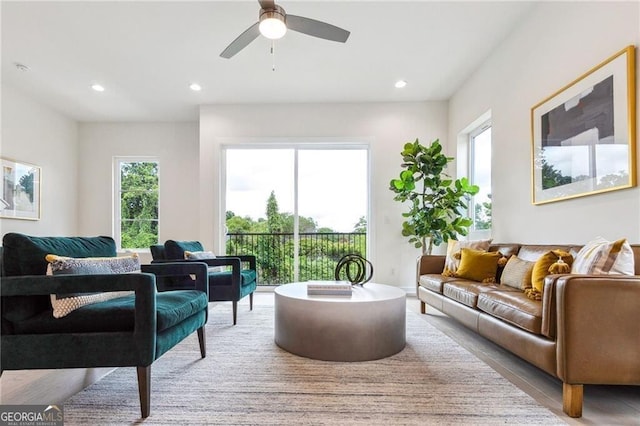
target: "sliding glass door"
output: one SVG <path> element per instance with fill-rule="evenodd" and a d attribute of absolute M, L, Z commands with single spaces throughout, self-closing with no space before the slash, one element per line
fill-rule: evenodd
<path fill-rule="evenodd" d="M 226 186 L 224 203 L 226 212 L 227 254 L 256 254 L 261 284 L 274 285 L 297 281 L 333 279 L 334 268 L 340 258 L 349 253 L 357 253 L 366 256 L 368 189 L 368 150 L 366 146 L 305 145 L 301 144 L 284 147 L 225 147 L 225 168 Z"/>

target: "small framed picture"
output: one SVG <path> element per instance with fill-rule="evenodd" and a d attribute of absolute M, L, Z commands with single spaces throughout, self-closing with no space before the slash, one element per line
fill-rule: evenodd
<path fill-rule="evenodd" d="M 2 167 L 2 190 L 0 198 L 0 218 L 35 220 L 40 220 L 41 180 L 41 168 L 34 165 L 5 159 L 1 159 Z"/>

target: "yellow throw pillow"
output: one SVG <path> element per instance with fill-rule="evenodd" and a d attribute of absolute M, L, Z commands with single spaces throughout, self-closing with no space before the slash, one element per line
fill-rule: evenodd
<path fill-rule="evenodd" d="M 442 275 L 447 276 L 455 276 L 455 275 L 460 263 L 460 250 L 463 248 L 469 248 L 483 251 L 487 251 L 490 245 L 491 241 L 490 239 L 486 240 L 459 241 L 450 239 L 447 244 L 447 249 L 444 268 Z"/>
<path fill-rule="evenodd" d="M 561 258 L 566 263 L 571 266 L 573 262 L 573 257 L 568 253 L 562 250 L 552 250 L 543 254 L 535 263 L 532 272 L 531 284 L 534 291 L 541 294 L 543 291 L 545 277 L 550 274 L 549 269 L 551 265 L 555 263 Z"/>
<path fill-rule="evenodd" d="M 466 248 L 461 248 L 461 255 L 460 264 L 455 275 L 458 277 L 475 281 L 489 283 L 495 282 L 498 264 L 498 260 L 503 256 L 498 252 L 489 252 Z"/>

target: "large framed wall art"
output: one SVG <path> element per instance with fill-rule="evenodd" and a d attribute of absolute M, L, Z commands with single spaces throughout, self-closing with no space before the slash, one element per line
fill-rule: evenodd
<path fill-rule="evenodd" d="M 531 108 L 532 154 L 532 204 L 541 204 L 632 187 L 636 185 L 636 161 L 635 46 L 628 46 Z"/>
<path fill-rule="evenodd" d="M 0 195 L 0 218 L 5 218 L 35 220 L 40 220 L 41 180 L 41 170 L 38 166 L 6 159 L 1 159 L 2 169 L 2 191 Z"/>

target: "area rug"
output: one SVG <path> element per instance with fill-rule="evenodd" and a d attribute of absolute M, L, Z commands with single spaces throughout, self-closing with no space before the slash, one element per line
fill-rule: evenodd
<path fill-rule="evenodd" d="M 353 363 L 317 361 L 293 355 L 279 348 L 273 340 L 273 306 L 261 306 L 239 313 L 237 326 L 231 326 L 230 304 L 219 304 L 211 307 L 207 332 L 207 357 L 200 360 L 197 338 L 194 334 L 164 355 L 152 365 L 151 416 L 141 420 L 135 368 L 119 368 L 64 403 L 65 425 L 130 424 L 175 425 L 407 425 L 564 424 L 559 418 L 411 310 L 407 312 L 407 346 L 401 353 L 381 360 Z"/>

